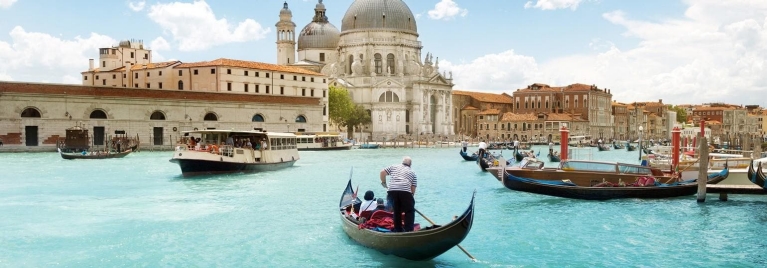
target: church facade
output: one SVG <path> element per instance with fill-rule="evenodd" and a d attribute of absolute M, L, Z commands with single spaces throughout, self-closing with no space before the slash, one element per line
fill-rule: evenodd
<path fill-rule="evenodd" d="M 342 18 L 340 31 L 327 19 L 325 5 L 319 0 L 315 8 L 315 16 L 300 32 L 296 43 L 295 24 L 292 20 L 292 14 L 286 2 L 280 12 L 280 21 L 275 25 L 277 29 L 278 64 L 286 64 L 320 72 L 329 77 L 329 85 L 346 88 L 355 103 L 363 105 L 371 115 L 372 123 L 364 127 L 362 138 L 375 140 L 388 139 L 409 135 L 430 134 L 444 136 L 455 134 L 452 117 L 452 75 L 439 71 L 439 59 L 430 54 L 423 55 L 415 17 L 403 0 L 355 0 Z M 290 61 L 297 54 L 295 61 Z"/>

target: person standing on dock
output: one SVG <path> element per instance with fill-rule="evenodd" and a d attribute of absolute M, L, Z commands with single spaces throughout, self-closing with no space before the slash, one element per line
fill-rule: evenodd
<path fill-rule="evenodd" d="M 415 173 L 411 168 L 412 161 L 409 156 L 405 156 L 400 165 L 394 165 L 384 168 L 380 173 L 381 184 L 388 190 L 388 199 L 391 203 L 393 208 L 394 232 L 411 232 L 414 228 L 414 220 L 415 206 L 414 195 L 416 191 L 417 183 L 417 177 Z M 391 177 L 387 185 L 386 178 L 387 174 Z M 404 229 L 402 216 L 404 211 Z"/>

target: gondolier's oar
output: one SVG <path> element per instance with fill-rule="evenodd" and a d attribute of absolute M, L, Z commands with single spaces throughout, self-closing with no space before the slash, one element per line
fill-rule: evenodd
<path fill-rule="evenodd" d="M 477 259 L 475 258 L 466 250 L 459 244 L 457 244 L 457 247 L 463 251 L 472 261 L 477 261 Z M 431 220 L 422 213 L 417 209 L 415 209 L 416 212 L 425 219 L 433 225 L 437 225 L 436 223 Z"/>

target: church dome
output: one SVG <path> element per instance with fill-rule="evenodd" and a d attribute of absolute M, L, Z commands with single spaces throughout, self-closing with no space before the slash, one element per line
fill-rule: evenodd
<path fill-rule="evenodd" d="M 401 0 L 356 0 L 351 5 L 345 14 L 342 23 L 342 32 L 358 30 L 375 29 L 384 29 L 405 31 L 417 34 L 417 28 L 415 18 L 408 6 Z"/>
<path fill-rule="evenodd" d="M 338 45 L 340 37 L 340 31 L 333 25 L 329 22 L 327 17 L 325 14 L 326 10 L 322 0 L 320 0 L 315 8 L 315 15 L 312 21 L 302 29 L 298 38 L 298 50 L 317 48 L 328 49 L 336 49 Z"/>

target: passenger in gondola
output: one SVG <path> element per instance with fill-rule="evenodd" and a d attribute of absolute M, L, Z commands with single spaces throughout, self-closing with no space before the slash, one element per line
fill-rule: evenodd
<path fill-rule="evenodd" d="M 553 149 L 554 145 L 553 141 L 550 141 L 549 144 L 549 154 L 553 155 Z"/>
<path fill-rule="evenodd" d="M 405 156 L 400 164 L 387 167 L 381 170 L 380 175 L 381 184 L 388 189 L 388 198 L 392 204 L 393 208 L 394 232 L 411 232 L 414 228 L 414 215 L 415 211 L 414 204 L 415 204 L 414 197 L 417 185 L 417 177 L 415 173 L 411 168 L 412 161 L 410 157 Z M 391 177 L 387 185 L 386 177 L 387 175 Z M 404 228 L 402 216 L 404 211 Z"/>
<path fill-rule="evenodd" d="M 385 204 L 383 199 L 381 198 L 377 198 L 376 202 L 376 206 L 374 210 L 371 212 L 375 213 L 375 212 L 380 210 L 384 211 L 388 211 L 388 210 Z"/>
<path fill-rule="evenodd" d="M 375 210 L 377 205 L 373 191 L 367 190 L 364 196 L 364 200 L 361 204 L 359 208 L 359 212 L 367 211 L 371 211 Z"/>

